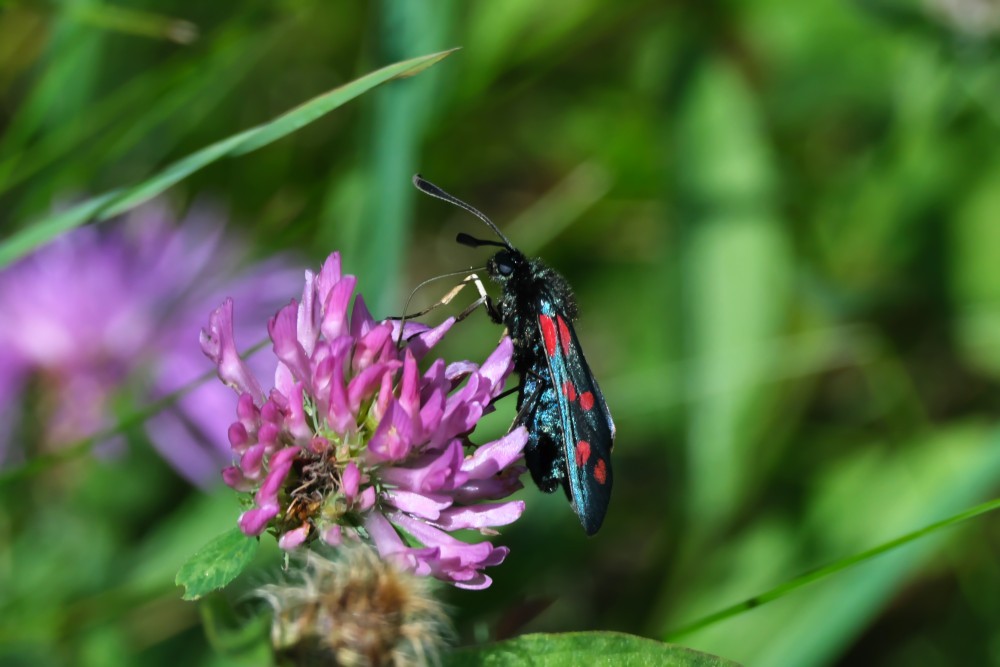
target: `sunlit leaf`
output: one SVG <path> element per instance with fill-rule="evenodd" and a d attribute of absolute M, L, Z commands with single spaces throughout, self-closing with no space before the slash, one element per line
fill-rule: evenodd
<path fill-rule="evenodd" d="M 252 561 L 259 547 L 259 540 L 250 538 L 235 528 L 220 536 L 202 548 L 184 564 L 178 572 L 174 582 L 178 585 L 186 587 L 182 598 L 188 600 L 195 600 L 214 590 L 224 587 L 239 575 Z"/>

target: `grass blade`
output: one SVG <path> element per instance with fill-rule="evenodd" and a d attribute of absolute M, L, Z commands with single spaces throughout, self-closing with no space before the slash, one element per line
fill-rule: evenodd
<path fill-rule="evenodd" d="M 993 499 L 869 549 L 852 555 L 806 573 L 762 593 L 698 619 L 667 633 L 664 640 L 673 641 L 699 630 L 781 598 L 800 588 L 852 567 L 949 527 L 990 512 L 1000 509 L 1000 499 Z"/>
<path fill-rule="evenodd" d="M 150 199 L 189 175 L 221 158 L 242 155 L 265 146 L 301 128 L 382 83 L 401 77 L 412 76 L 437 63 L 453 51 L 444 51 L 389 65 L 312 99 L 268 122 L 212 144 L 174 163 L 152 177 L 136 185 L 100 195 L 53 216 L 42 219 L 6 239 L 0 246 L 0 268 L 9 264 L 21 256 L 59 234 L 93 219 L 104 220 L 122 213 Z"/>

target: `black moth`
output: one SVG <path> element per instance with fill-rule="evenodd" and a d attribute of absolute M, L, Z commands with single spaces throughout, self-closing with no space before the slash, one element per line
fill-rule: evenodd
<path fill-rule="evenodd" d="M 478 217 L 500 238 L 500 242 L 477 239 L 465 234 L 458 234 L 457 242 L 473 247 L 488 245 L 501 247 L 487 262 L 487 273 L 502 289 L 497 303 L 484 296 L 487 311 L 494 322 L 506 325 L 514 346 L 514 368 L 520 379 L 515 426 L 524 425 L 530 433 L 524 456 L 534 482 L 544 492 L 552 492 L 561 485 L 588 535 L 594 535 L 602 525 L 609 503 L 613 479 L 610 458 L 615 436 L 615 427 L 602 393 L 587 363 L 572 324 L 578 314 L 575 298 L 567 281 L 537 258 L 529 259 L 515 247 L 484 214 L 417 175 L 412 181 L 422 192 L 458 206 Z"/>

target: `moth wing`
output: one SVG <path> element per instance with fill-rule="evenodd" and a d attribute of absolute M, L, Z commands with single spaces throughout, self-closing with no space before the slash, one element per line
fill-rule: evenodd
<path fill-rule="evenodd" d="M 613 479 L 610 458 L 615 436 L 615 427 L 605 400 L 590 369 L 571 323 L 547 303 L 543 303 L 538 318 L 538 326 L 554 391 L 557 397 L 563 449 L 567 472 L 566 480 L 573 507 L 588 535 L 596 533 L 603 522 L 609 503 Z"/>

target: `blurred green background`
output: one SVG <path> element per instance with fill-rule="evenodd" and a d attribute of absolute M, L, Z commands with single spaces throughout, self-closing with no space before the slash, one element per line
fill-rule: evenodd
<path fill-rule="evenodd" d="M 541 255 L 575 285 L 582 313 L 577 329 L 618 424 L 614 498 L 602 532 L 587 540 L 563 497 L 525 488 L 526 514 L 498 540 L 513 550 L 486 593 L 445 590 L 463 643 L 530 631 L 613 629 L 659 638 L 702 615 L 990 498 L 1000 486 L 1000 38 L 1000 5 L 990 0 L 761 0 L 757 2 L 569 2 L 420 0 L 371 2 L 111 3 L 68 1 L 0 3 L 0 223 L 4 237 L 67 201 L 136 182 L 175 160 L 387 63 L 456 46 L 463 49 L 415 78 L 389 83 L 270 147 L 208 167 L 167 192 L 175 208 L 206 199 L 221 205 L 263 258 L 287 249 L 313 267 L 338 248 L 377 316 L 398 314 L 411 287 L 431 276 L 484 263 L 488 252 L 455 245 L 457 231 L 485 235 L 476 220 L 414 191 L 409 176 L 418 172 L 489 214 L 526 253 Z M 7 664 L 230 664 L 207 647 L 195 604 L 181 602 L 172 577 L 186 556 L 234 522 L 239 506 L 228 488 L 208 496 L 187 486 L 134 435 L 128 458 L 116 464 L 79 461 L 0 487 L 0 662 Z M 1000 519 L 989 514 L 676 641 L 753 665 L 1000 665 Z M 482 359 L 501 333 L 482 316 L 466 321 L 441 351 L 448 358 Z M 483 425 L 482 439 L 503 432 L 513 415 L 513 399 Z M 424 306 L 447 288 L 444 281 L 417 296 Z"/>

